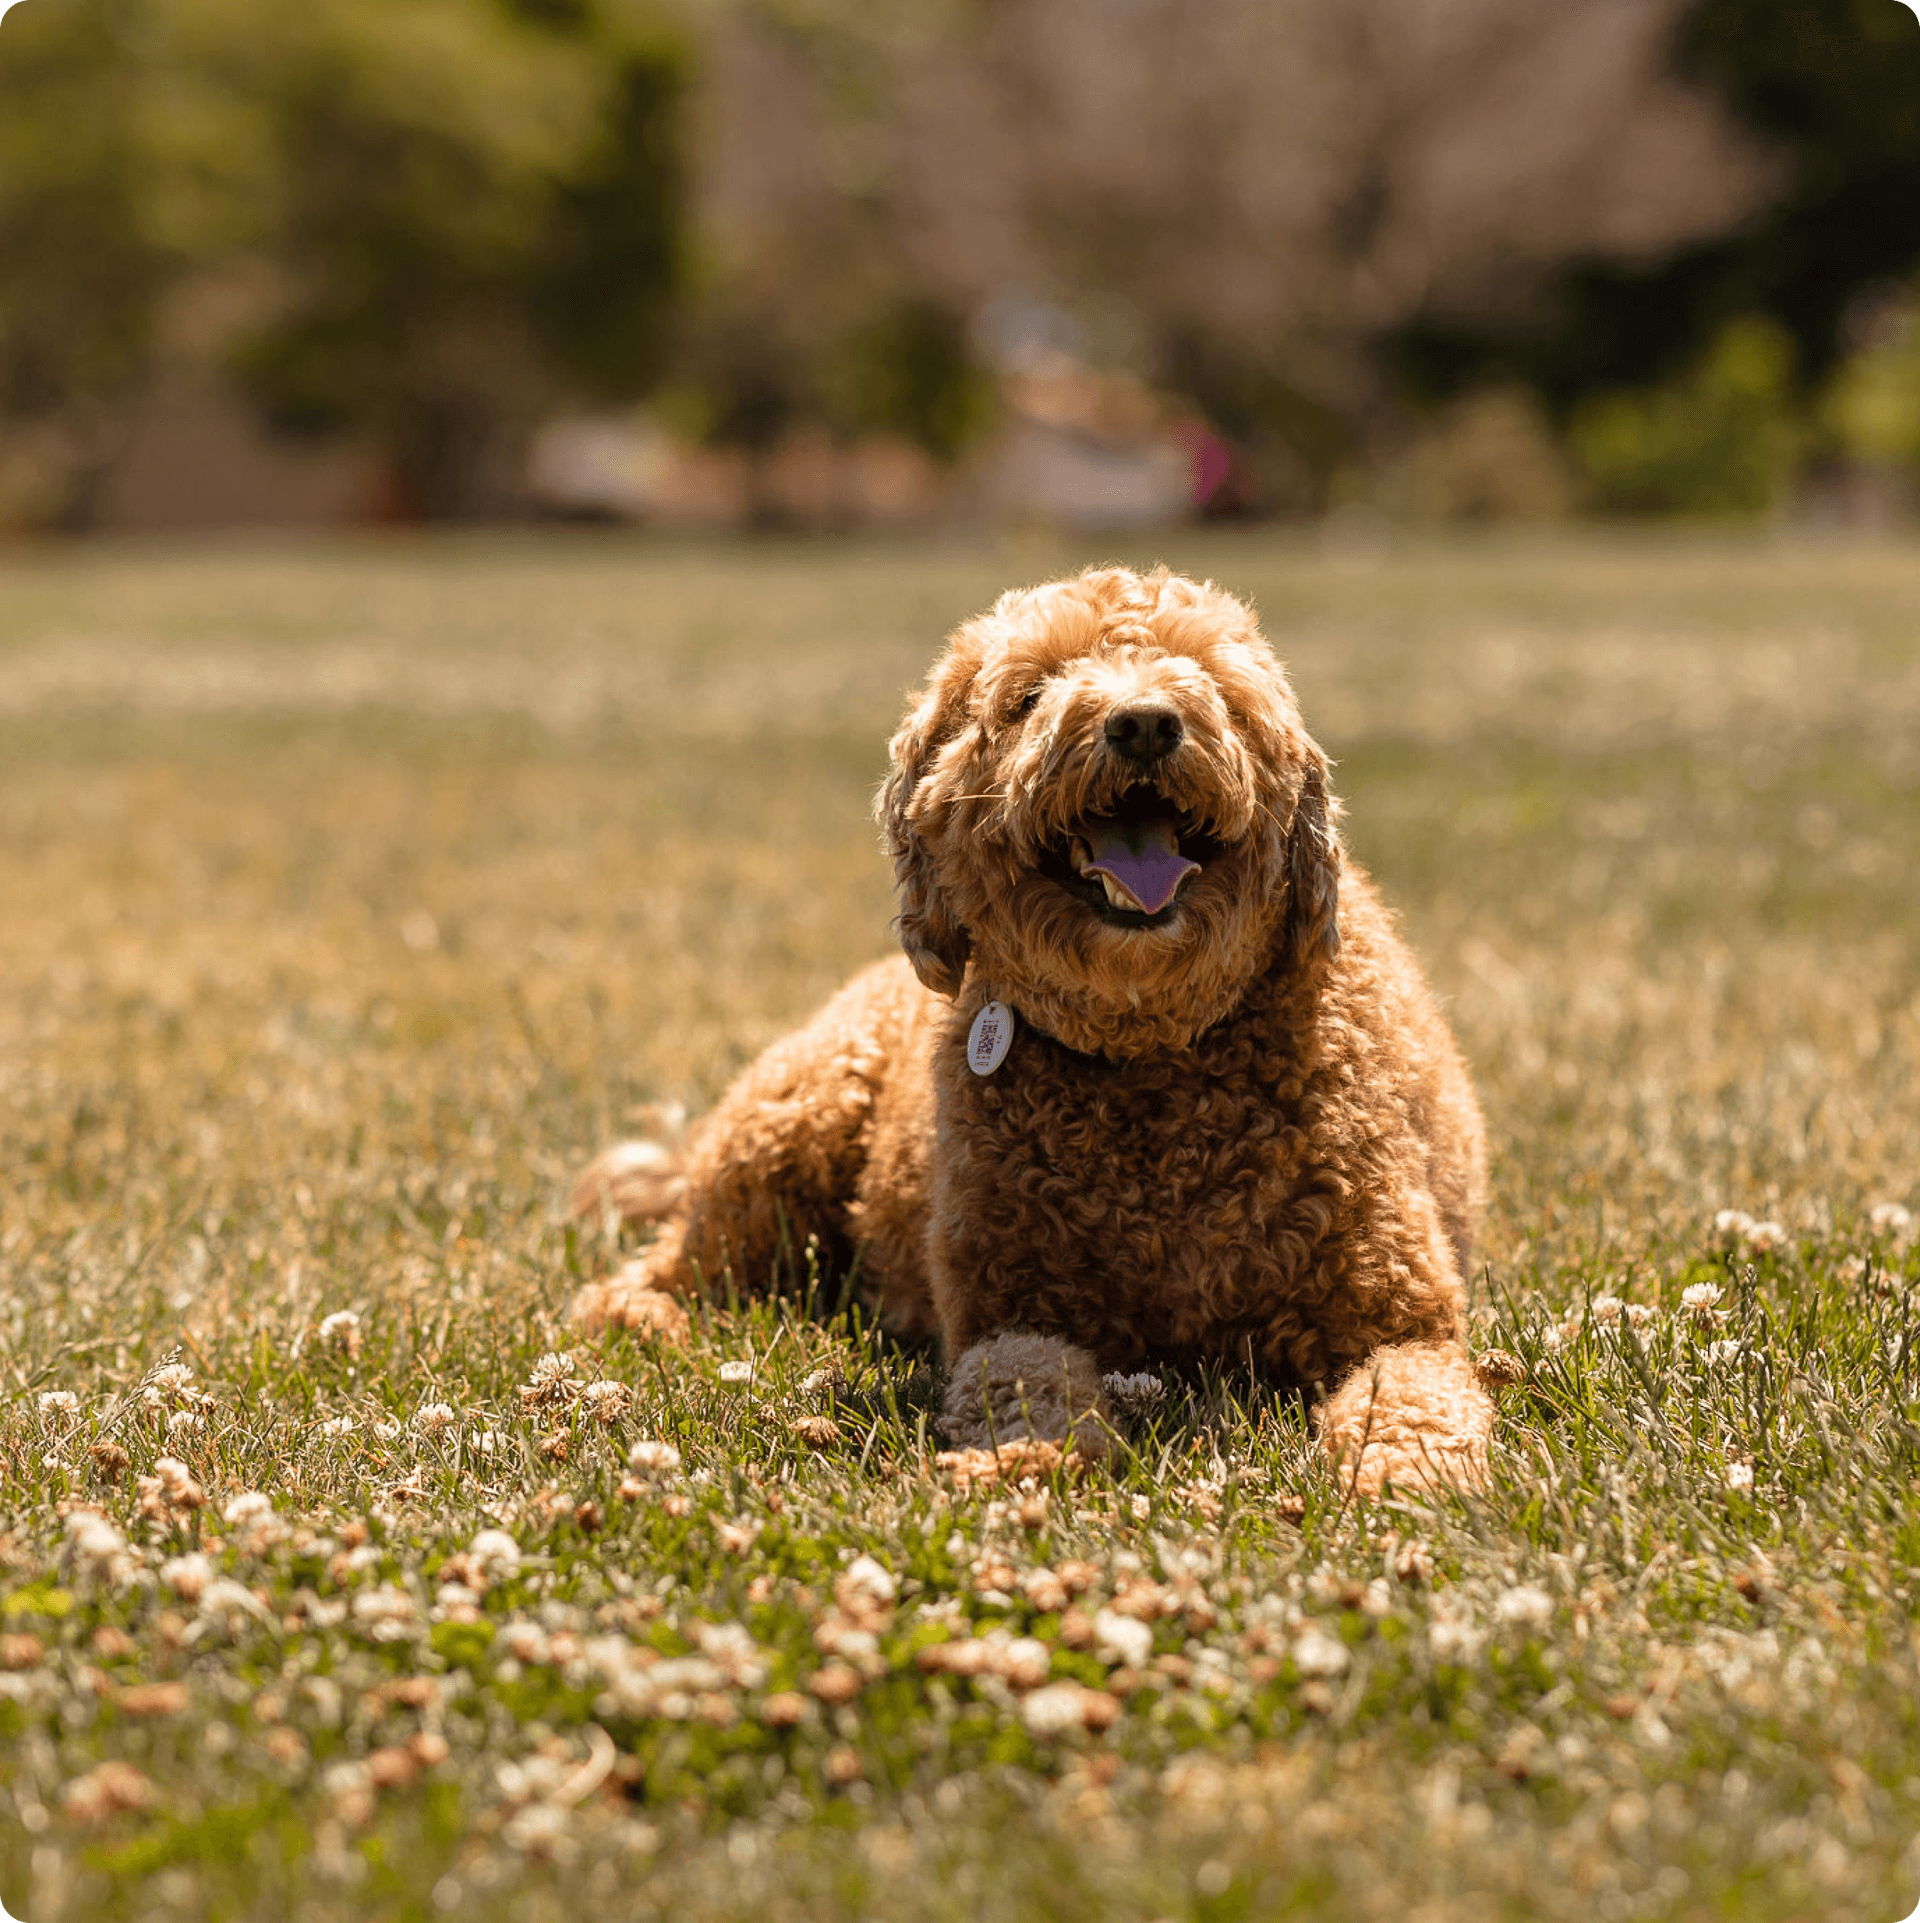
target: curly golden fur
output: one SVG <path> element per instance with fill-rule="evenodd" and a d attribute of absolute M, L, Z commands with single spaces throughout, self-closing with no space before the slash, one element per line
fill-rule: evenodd
<path fill-rule="evenodd" d="M 902 959 L 874 966 L 744 1072 L 675 1163 L 630 1147 L 604 1155 L 580 1179 L 576 1207 L 664 1220 L 658 1240 L 614 1279 L 582 1292 L 579 1319 L 674 1330 L 680 1299 L 728 1269 L 743 1286 L 768 1277 L 787 1237 L 853 1253 L 875 1305 L 902 1334 L 940 1333 L 951 1365 L 943 1419 L 961 1445 L 1038 1434 L 1101 1451 L 1114 1433 L 1102 1373 L 1236 1360 L 1291 1388 L 1325 1387 L 1320 1438 L 1357 1487 L 1471 1482 L 1483 1474 L 1493 1413 L 1464 1352 L 1464 1277 L 1484 1184 L 1483 1130 L 1470 1080 L 1432 996 L 1367 878 L 1341 849 L 1327 765 L 1250 610 L 1224 591 L 1176 575 L 1108 569 L 1009 595 L 958 632 L 895 738 L 878 808 L 899 885 Z M 969 1033 L 989 1001 L 1014 1012 L 1014 1041 L 990 1074 L 968 1066 Z"/>

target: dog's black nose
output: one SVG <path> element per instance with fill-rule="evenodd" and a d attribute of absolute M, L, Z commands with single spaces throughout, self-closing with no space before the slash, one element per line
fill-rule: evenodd
<path fill-rule="evenodd" d="M 1105 724 L 1106 737 L 1112 749 L 1129 759 L 1145 764 L 1163 759 L 1178 747 L 1183 737 L 1181 718 L 1172 707 L 1159 703 L 1136 703 L 1111 712 Z"/>

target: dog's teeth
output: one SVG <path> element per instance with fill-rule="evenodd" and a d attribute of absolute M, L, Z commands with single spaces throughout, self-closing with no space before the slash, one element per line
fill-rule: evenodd
<path fill-rule="evenodd" d="M 1109 905 L 1117 908 L 1138 911 L 1139 903 L 1117 883 L 1111 875 L 1101 871 L 1099 878 L 1104 888 Z"/>

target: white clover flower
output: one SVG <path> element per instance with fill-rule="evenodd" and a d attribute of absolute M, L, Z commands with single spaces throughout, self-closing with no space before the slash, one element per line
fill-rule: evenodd
<path fill-rule="evenodd" d="M 192 1370 L 186 1365 L 176 1361 L 161 1365 L 150 1373 L 146 1386 L 159 1394 L 183 1398 L 193 1393 Z"/>
<path fill-rule="evenodd" d="M 253 1489 L 236 1493 L 223 1508 L 223 1519 L 230 1525 L 238 1526 L 271 1521 L 274 1515 L 271 1499 L 264 1493 Z"/>
<path fill-rule="evenodd" d="M 696 1620 L 684 1625 L 684 1632 L 706 1657 L 724 1670 L 735 1685 L 757 1688 L 765 1681 L 766 1664 L 747 1627 L 737 1622 L 709 1622 Z"/>
<path fill-rule="evenodd" d="M 719 1371 L 719 1380 L 723 1385 L 733 1387 L 745 1386 L 751 1382 L 753 1375 L 753 1364 L 748 1360 L 729 1360 L 721 1364 Z"/>
<path fill-rule="evenodd" d="M 1656 1319 L 1657 1312 L 1652 1306 L 1638 1303 L 1625 1304 L 1622 1312 L 1628 1325 L 1635 1328 L 1645 1327 Z"/>
<path fill-rule="evenodd" d="M 343 1415 L 322 1421 L 320 1431 L 323 1435 L 334 1438 L 341 1438 L 353 1434 L 357 1427 L 356 1419 L 350 1415 Z"/>
<path fill-rule="evenodd" d="M 323 1343 L 343 1350 L 351 1356 L 358 1353 L 361 1337 L 361 1318 L 353 1310 L 340 1310 L 327 1315 L 319 1325 L 319 1336 Z"/>
<path fill-rule="evenodd" d="M 214 1578 L 213 1565 L 205 1554 L 198 1552 L 167 1560 L 158 1571 L 161 1582 L 184 1600 L 197 1602 Z"/>
<path fill-rule="evenodd" d="M 413 1418 L 415 1428 L 427 1435 L 440 1435 L 454 1424 L 457 1414 L 451 1406 L 442 1401 L 421 1406 Z"/>
<path fill-rule="evenodd" d="M 682 1462 L 681 1451 L 674 1445 L 664 1441 L 647 1439 L 636 1442 L 631 1449 L 628 1460 L 629 1469 L 636 1474 L 667 1474 L 679 1470 Z"/>
<path fill-rule="evenodd" d="M 1094 1625 L 1097 1652 L 1104 1661 L 1121 1663 L 1134 1668 L 1142 1667 L 1151 1657 L 1153 1646 L 1152 1632 L 1145 1623 L 1110 1609 L 1101 1609 L 1095 1614 Z"/>
<path fill-rule="evenodd" d="M 1021 1702 L 1021 1715 L 1029 1731 L 1042 1738 L 1057 1736 L 1087 1727 L 1089 1716 L 1089 1699 L 1099 1695 L 1078 1682 L 1062 1681 L 1036 1689 Z"/>
<path fill-rule="evenodd" d="M 519 1400 L 525 1408 L 536 1408 L 569 1402 L 580 1393 L 581 1385 L 575 1378 L 576 1362 L 570 1353 L 550 1352 L 540 1356 L 534 1364 L 529 1378 L 519 1389 Z"/>
<path fill-rule="evenodd" d="M 1700 1282 L 1688 1286 L 1682 1293 L 1680 1306 L 1684 1311 L 1701 1316 L 1709 1316 L 1716 1312 L 1721 1301 L 1723 1292 L 1719 1284 L 1712 1282 Z"/>
<path fill-rule="evenodd" d="M 1904 1241 L 1914 1229 L 1915 1218 L 1910 1210 L 1898 1203 L 1886 1202 L 1874 1206 L 1869 1213 L 1869 1223 L 1875 1233 L 1889 1235 Z"/>
<path fill-rule="evenodd" d="M 473 1447 L 479 1454 L 490 1457 L 500 1449 L 504 1441 L 500 1431 L 491 1428 L 476 1432 L 473 1438 Z"/>
<path fill-rule="evenodd" d="M 371 1779 L 365 1762 L 349 1760 L 332 1764 L 321 1775 L 321 1786 L 331 1799 L 337 1800 L 366 1792 Z"/>
<path fill-rule="evenodd" d="M 125 1537 L 106 1518 L 90 1510 L 74 1510 L 66 1519 L 67 1534 L 76 1556 L 91 1561 L 104 1563 L 123 1553 L 127 1547 Z"/>
<path fill-rule="evenodd" d="M 891 1606 L 896 1599 L 897 1590 L 894 1578 L 886 1568 L 871 1556 L 860 1555 L 849 1564 L 836 1585 L 836 1596 L 843 1588 L 850 1595 L 874 1606 Z"/>
<path fill-rule="evenodd" d="M 1110 1373 L 1103 1376 L 1102 1387 L 1111 1400 L 1123 1411 L 1133 1414 L 1143 1413 L 1157 1405 L 1164 1399 L 1166 1392 L 1163 1380 L 1150 1372 Z"/>
<path fill-rule="evenodd" d="M 493 1580 L 509 1576 L 518 1571 L 522 1558 L 519 1545 L 511 1534 L 499 1529 L 483 1529 L 471 1541 L 468 1552 Z"/>
<path fill-rule="evenodd" d="M 50 1420 L 70 1421 L 76 1419 L 80 1412 L 79 1400 L 71 1390 L 53 1390 L 40 1393 L 38 1397 L 38 1408 L 41 1415 Z"/>
<path fill-rule="evenodd" d="M 169 1502 L 182 1506 L 196 1506 L 204 1500 L 204 1493 L 194 1478 L 187 1464 L 175 1457 L 165 1456 L 156 1459 L 155 1476 L 161 1491 Z"/>
<path fill-rule="evenodd" d="M 501 1633 L 501 1643 L 514 1658 L 524 1663 L 542 1665 L 550 1661 L 552 1652 L 551 1641 L 546 1631 L 534 1622 L 517 1621 L 506 1626 Z"/>
<path fill-rule="evenodd" d="M 1736 1461 L 1728 1464 L 1725 1471 L 1725 1485 L 1731 1492 L 1750 1492 L 1754 1485 L 1754 1471 L 1750 1462 Z"/>
<path fill-rule="evenodd" d="M 1544 1630 L 1552 1620 L 1553 1600 L 1546 1591 L 1534 1585 L 1518 1585 L 1505 1590 L 1495 1602 L 1494 1613 L 1497 1620 L 1506 1624 L 1532 1630 Z"/>
<path fill-rule="evenodd" d="M 1619 1296 L 1605 1293 L 1591 1299 L 1590 1311 L 1593 1319 L 1598 1324 L 1607 1325 L 1618 1321 L 1626 1305 Z"/>
<path fill-rule="evenodd" d="M 1763 1221 L 1753 1223 L 1743 1238 L 1749 1250 L 1755 1253 L 1764 1253 L 1774 1251 L 1784 1247 L 1788 1239 L 1786 1229 L 1779 1222 Z"/>
<path fill-rule="evenodd" d="M 1743 1343 L 1734 1339 L 1723 1339 L 1709 1344 L 1704 1353 L 1707 1363 L 1718 1366 L 1729 1364 L 1739 1359 L 1743 1351 Z"/>
<path fill-rule="evenodd" d="M 573 1849 L 571 1834 L 573 1819 L 569 1809 L 556 1804 L 535 1801 L 518 1810 L 502 1827 L 501 1836 L 513 1849 L 537 1858 L 570 1857 Z"/>
<path fill-rule="evenodd" d="M 1436 1615 L 1429 1626 L 1429 1647 L 1438 1660 L 1469 1664 L 1476 1660 L 1484 1644 L 1485 1634 L 1467 1614 L 1454 1615 Z"/>
<path fill-rule="evenodd" d="M 631 1392 L 625 1384 L 609 1380 L 600 1380 L 587 1385 L 583 1398 L 589 1416 L 595 1421 L 610 1426 L 623 1418 L 631 1402 Z"/>
<path fill-rule="evenodd" d="M 1713 1219 L 1713 1228 L 1718 1235 L 1745 1239 L 1754 1226 L 1754 1219 L 1743 1211 L 1729 1208 L 1720 1210 Z"/>
<path fill-rule="evenodd" d="M 404 1434 L 404 1425 L 396 1419 L 379 1419 L 373 1425 L 376 1436 L 384 1441 L 394 1441 Z"/>
<path fill-rule="evenodd" d="M 167 1415 L 166 1430 L 169 1438 L 193 1434 L 205 1428 L 202 1416 L 187 1409 L 178 1409 Z"/>
<path fill-rule="evenodd" d="M 352 1601 L 351 1614 L 357 1621 L 374 1626 L 411 1623 L 417 1615 L 417 1605 L 409 1592 L 392 1584 L 385 1584 L 359 1593 Z"/>
<path fill-rule="evenodd" d="M 1344 1673 L 1351 1660 L 1346 1645 L 1313 1622 L 1302 1624 L 1294 1638 L 1290 1654 L 1302 1678 L 1329 1678 Z"/>
<path fill-rule="evenodd" d="M 231 1627 L 248 1617 L 270 1621 L 271 1613 L 247 1587 L 230 1578 L 216 1576 L 204 1586 L 197 1599 L 197 1617 L 202 1621 L 219 1623 Z"/>

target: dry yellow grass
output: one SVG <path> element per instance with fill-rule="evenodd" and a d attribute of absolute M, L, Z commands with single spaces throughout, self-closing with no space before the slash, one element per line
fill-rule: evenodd
<path fill-rule="evenodd" d="M 529 1151 L 554 1178 L 641 1096 L 704 1102 L 734 1065 L 887 943 L 888 888 L 865 813 L 900 700 L 954 617 L 1066 556 L 669 553 L 523 545 L 274 558 L 16 560 L 0 601 L 0 900 L 8 1079 L 70 1109 L 107 1074 L 191 1124 L 202 1077 L 247 1079 L 272 1156 L 319 1129 L 365 1129 L 388 1097 L 421 1111 L 471 1077 L 564 1079 L 588 1098 Z M 1913 940 L 1920 837 L 1920 564 L 1898 552 L 1592 544 L 1345 558 L 1269 544 L 1196 543 L 1189 561 L 1256 595 L 1342 777 L 1354 842 L 1387 882 L 1447 993 L 1489 1096 L 1506 1169 L 1653 1227 L 1690 1223 L 1720 1199 L 1816 1211 L 1915 1183 Z M 231 1157 L 190 1128 L 184 1167 L 231 1180 Z M 1548 1223 L 1508 1208 L 1496 1233 L 1535 1240 Z"/>

